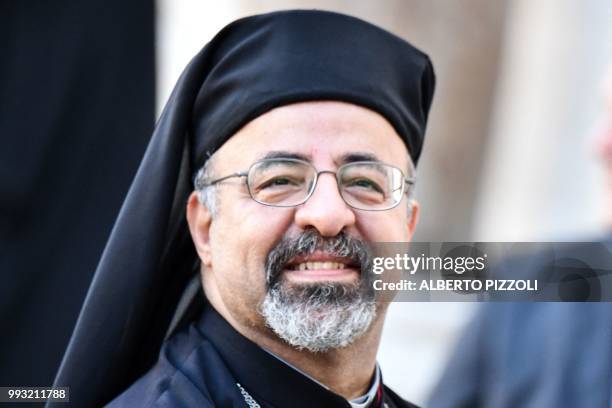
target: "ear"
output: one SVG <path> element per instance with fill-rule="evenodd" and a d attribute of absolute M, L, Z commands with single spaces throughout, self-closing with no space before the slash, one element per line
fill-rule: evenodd
<path fill-rule="evenodd" d="M 419 214 L 420 206 L 418 202 L 414 200 L 412 200 L 407 204 L 411 206 L 412 206 L 411 215 L 410 219 L 408 221 L 407 227 L 409 240 L 412 240 L 412 237 L 415 231 L 418 220 Z"/>
<path fill-rule="evenodd" d="M 212 264 L 210 242 L 210 231 L 212 220 L 212 216 L 208 208 L 201 204 L 198 198 L 198 193 L 194 191 L 189 197 L 187 204 L 187 220 L 191 236 L 196 250 L 204 266 L 211 267 Z"/>

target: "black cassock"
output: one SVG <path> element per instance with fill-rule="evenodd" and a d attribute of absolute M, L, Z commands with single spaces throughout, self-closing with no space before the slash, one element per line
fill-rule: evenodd
<path fill-rule="evenodd" d="M 219 315 L 209 304 L 204 310 L 201 318 L 173 336 L 163 344 L 157 364 L 127 390 L 110 403 L 109 407 L 271 407 L 279 408 L 350 407 L 349 403 L 342 397 L 330 391 L 270 354 L 240 334 Z M 393 408 L 414 407 L 385 386 L 381 382 L 377 396 L 370 407 Z"/>

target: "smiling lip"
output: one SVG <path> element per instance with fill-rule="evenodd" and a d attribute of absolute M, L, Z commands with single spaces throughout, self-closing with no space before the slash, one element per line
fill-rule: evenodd
<path fill-rule="evenodd" d="M 287 278 L 294 281 L 303 281 L 301 282 L 328 280 L 339 281 L 354 280 L 360 274 L 358 265 L 351 259 L 332 256 L 318 251 L 306 257 L 296 257 L 288 264 L 284 271 Z"/>

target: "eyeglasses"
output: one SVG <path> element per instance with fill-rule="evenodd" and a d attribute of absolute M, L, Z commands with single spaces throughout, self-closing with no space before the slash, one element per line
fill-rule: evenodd
<path fill-rule="evenodd" d="M 338 168 L 336 172 L 328 170 L 319 171 L 310 163 L 302 160 L 289 158 L 272 158 L 259 161 L 251 165 L 248 171 L 236 173 L 197 185 L 197 189 L 213 185 L 228 179 L 238 177 L 246 177 L 248 191 L 252 199 L 263 205 L 279 207 L 290 207 L 297 206 L 306 202 L 314 192 L 319 176 L 326 173 L 335 175 L 341 196 L 349 207 L 361 210 L 374 211 L 388 210 L 397 206 L 405 193 L 410 191 L 415 182 L 415 177 L 406 178 L 399 168 L 381 162 L 371 161 L 362 161 L 347 163 Z M 412 177 L 414 173 L 413 166 L 410 167 Z"/>

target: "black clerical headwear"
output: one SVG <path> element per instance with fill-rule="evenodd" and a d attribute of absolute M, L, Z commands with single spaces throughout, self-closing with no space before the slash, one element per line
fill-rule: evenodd
<path fill-rule="evenodd" d="M 70 399 L 77 406 L 97 406 L 107 402 L 124 389 L 154 363 L 180 297 L 192 276 L 198 259 L 193 248 L 185 219 L 186 200 L 192 188 L 191 177 L 207 157 L 250 120 L 277 106 L 308 100 L 339 100 L 364 106 L 380 113 L 392 124 L 406 145 L 415 164 L 421 152 L 426 123 L 434 88 L 433 68 L 427 56 L 400 38 L 361 20 L 332 12 L 299 10 L 279 12 L 245 18 L 232 23 L 219 32 L 190 63 L 181 76 L 162 114 L 103 254 L 56 380 L 56 386 L 71 386 Z"/>

